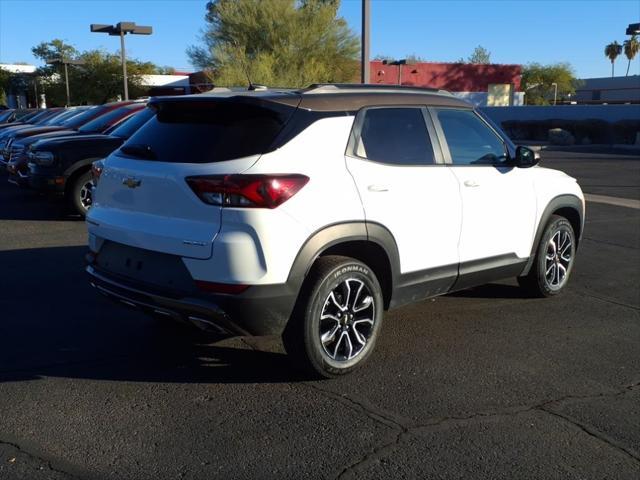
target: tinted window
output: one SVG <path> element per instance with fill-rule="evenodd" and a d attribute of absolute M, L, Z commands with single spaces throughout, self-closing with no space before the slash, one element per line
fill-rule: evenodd
<path fill-rule="evenodd" d="M 76 129 L 80 127 L 98 116 L 103 114 L 107 111 L 109 107 L 104 105 L 92 107 L 81 113 L 71 118 L 64 122 L 62 126 L 67 128 Z"/>
<path fill-rule="evenodd" d="M 361 130 L 360 137 L 355 143 L 354 154 L 373 161 L 398 165 L 422 165 L 434 163 L 433 150 L 427 131 L 421 108 L 374 108 L 365 111 Z"/>
<path fill-rule="evenodd" d="M 266 153 L 294 109 L 274 103 L 264 103 L 247 99 L 218 99 L 195 101 L 169 101 L 156 104 L 157 114 L 140 128 L 121 148 L 119 153 L 136 158 L 169 162 L 196 163 L 207 163 L 227 160 Z"/>
<path fill-rule="evenodd" d="M 100 133 L 124 117 L 141 108 L 140 104 L 133 104 L 114 109 L 88 122 L 78 130 L 83 133 Z"/>
<path fill-rule="evenodd" d="M 145 123 L 156 114 L 151 108 L 146 108 L 127 119 L 112 130 L 108 130 L 107 133 L 113 136 L 124 138 L 128 138 L 140 128 Z"/>
<path fill-rule="evenodd" d="M 469 110 L 439 109 L 436 113 L 444 133 L 452 159 L 452 163 L 456 165 L 469 165 L 496 164 L 506 160 L 506 153 L 504 143 L 473 111 Z"/>
<path fill-rule="evenodd" d="M 5 111 L 0 111 L 0 122 L 3 122 L 10 118 L 13 114 L 13 110 L 7 110 Z"/>

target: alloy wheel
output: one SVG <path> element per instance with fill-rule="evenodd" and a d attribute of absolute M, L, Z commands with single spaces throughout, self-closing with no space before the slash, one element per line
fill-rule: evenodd
<path fill-rule="evenodd" d="M 79 197 L 80 203 L 85 210 L 87 210 L 91 207 L 92 203 L 92 195 L 94 186 L 93 181 L 88 181 L 82 186 L 79 192 Z"/>
<path fill-rule="evenodd" d="M 561 229 L 554 232 L 547 245 L 545 259 L 545 279 L 547 283 L 552 289 L 556 290 L 563 286 L 566 280 L 570 265 L 573 259 L 572 239 L 570 233 L 565 230 Z"/>
<path fill-rule="evenodd" d="M 336 286 L 329 294 L 324 303 L 320 317 L 319 328 L 320 341 L 324 351 L 333 361 L 347 362 L 363 352 L 374 330 L 375 314 L 375 302 L 369 289 L 363 281 L 355 278 L 348 278 Z"/>

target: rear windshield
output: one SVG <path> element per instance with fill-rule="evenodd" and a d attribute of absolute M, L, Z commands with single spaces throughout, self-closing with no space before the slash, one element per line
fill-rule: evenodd
<path fill-rule="evenodd" d="M 149 108 L 146 108 L 133 115 L 111 130 L 104 132 L 110 135 L 127 139 L 133 135 L 139 128 L 155 115 L 155 111 Z"/>
<path fill-rule="evenodd" d="M 232 97 L 207 100 L 163 102 L 154 106 L 158 111 L 157 115 L 140 128 L 121 148 L 118 153 L 128 157 L 167 162 L 186 163 L 212 163 L 264 153 L 268 150 L 294 110 L 293 107 L 247 98 Z"/>

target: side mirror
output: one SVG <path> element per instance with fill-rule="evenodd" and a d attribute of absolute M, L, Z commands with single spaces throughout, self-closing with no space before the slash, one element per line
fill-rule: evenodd
<path fill-rule="evenodd" d="M 516 153 L 514 163 L 517 167 L 526 168 L 534 166 L 539 163 L 540 157 L 539 153 L 526 146 L 518 146 L 516 149 Z"/>

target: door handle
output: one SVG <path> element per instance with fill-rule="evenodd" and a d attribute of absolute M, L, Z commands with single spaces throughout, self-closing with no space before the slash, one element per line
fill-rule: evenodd
<path fill-rule="evenodd" d="M 389 190 L 388 186 L 384 185 L 370 185 L 367 187 L 369 191 L 374 192 L 386 192 Z"/>
<path fill-rule="evenodd" d="M 467 180 L 463 182 L 466 187 L 479 187 L 480 185 L 477 181 L 473 180 Z"/>

